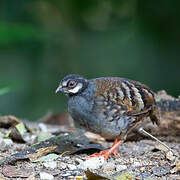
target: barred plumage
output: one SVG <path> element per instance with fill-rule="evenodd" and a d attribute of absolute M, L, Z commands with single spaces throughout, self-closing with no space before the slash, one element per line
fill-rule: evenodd
<path fill-rule="evenodd" d="M 90 131 L 97 133 L 109 139 L 124 139 L 130 130 L 140 121 L 145 117 L 149 116 L 151 118 L 152 122 L 156 122 L 158 125 L 158 120 L 154 114 L 155 104 L 154 94 L 147 86 L 135 81 L 124 78 L 114 77 L 105 77 L 87 80 L 82 77 L 78 75 L 67 75 L 62 81 L 61 79 L 60 85 L 57 90 L 66 93 L 68 96 L 68 110 L 72 117 L 76 123 Z"/>
<path fill-rule="evenodd" d="M 67 76 L 62 79 L 58 88 L 55 92 L 63 92 L 68 95 L 68 110 L 75 122 L 80 126 L 88 130 L 99 134 L 104 137 L 108 139 L 115 139 L 114 145 L 109 151 L 100 153 L 99 156 L 103 155 L 106 159 L 112 153 L 116 154 L 115 148 L 120 144 L 121 144 L 121 140 L 125 140 L 129 132 L 135 127 L 137 123 L 143 120 L 143 118 L 149 116 L 153 123 L 159 124 L 159 122 L 154 112 L 155 108 L 155 104 L 154 93 L 146 86 L 138 82 L 123 78 L 111 78 L 113 77 L 92 79 L 88 80 L 78 75 L 72 75 Z"/>
<path fill-rule="evenodd" d="M 138 82 L 123 78 L 99 78 L 93 80 L 97 87 L 97 90 L 94 96 L 95 102 L 95 103 L 99 104 L 101 103 L 103 107 L 100 107 L 100 112 L 102 108 L 106 109 L 112 113 L 106 113 L 106 111 L 104 112 L 107 118 L 108 119 L 112 121 L 113 119 L 118 117 L 118 116 L 123 114 L 130 115 L 136 114 L 141 112 L 141 114 L 142 114 L 148 110 L 151 111 L 155 104 L 154 95 L 154 94 L 148 87 Z M 97 108 L 99 107 L 97 104 Z"/>

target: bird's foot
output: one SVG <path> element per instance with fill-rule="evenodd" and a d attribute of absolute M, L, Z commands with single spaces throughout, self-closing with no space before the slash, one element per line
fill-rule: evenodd
<path fill-rule="evenodd" d="M 120 155 L 118 151 L 117 150 L 118 146 L 124 142 L 122 141 L 118 141 L 116 138 L 115 140 L 112 147 L 108 150 L 102 151 L 98 152 L 100 153 L 95 153 L 90 156 L 91 157 L 104 157 L 105 160 L 109 158 L 112 153 L 115 157 L 116 156 L 120 157 Z"/>

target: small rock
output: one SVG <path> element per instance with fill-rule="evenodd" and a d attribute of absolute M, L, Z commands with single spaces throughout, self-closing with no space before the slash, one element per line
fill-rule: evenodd
<path fill-rule="evenodd" d="M 130 158 L 129 161 L 129 163 L 134 163 L 134 158 Z"/>
<path fill-rule="evenodd" d="M 2 173 L 5 177 L 16 178 L 20 177 L 22 178 L 26 178 L 30 176 L 33 172 L 32 168 L 30 168 L 23 166 L 18 168 L 15 166 L 9 165 L 5 165 L 4 167 L 3 165 Z"/>
<path fill-rule="evenodd" d="M 38 158 L 33 160 L 33 162 L 42 162 L 53 161 L 57 159 L 58 157 L 59 159 L 59 155 L 58 155 L 54 153 L 50 153 L 52 154 L 47 154 L 49 155 L 42 156 Z"/>
<path fill-rule="evenodd" d="M 43 162 L 44 167 L 52 169 L 55 169 L 57 166 L 57 162 L 55 161 L 48 161 L 44 163 Z"/>
<path fill-rule="evenodd" d="M 78 169 L 76 168 L 78 167 L 73 164 L 68 164 L 67 166 L 69 170 L 73 170 Z"/>
<path fill-rule="evenodd" d="M 75 179 L 75 176 L 77 180 L 79 176 L 79 178 L 79 180 L 83 179 L 84 178 L 80 178 L 80 177 L 84 176 L 84 172 L 78 169 L 74 170 L 65 170 L 61 171 L 61 175 L 62 177 L 66 177 L 66 179 Z"/>
<path fill-rule="evenodd" d="M 109 163 L 111 162 L 104 164 L 103 167 L 103 171 L 104 173 L 108 173 L 109 171 L 113 171 L 115 168 L 115 164 L 113 163 Z"/>
<path fill-rule="evenodd" d="M 163 176 L 169 173 L 170 171 L 170 167 L 166 167 L 160 166 L 162 167 L 154 167 L 152 170 L 154 175 L 158 176 L 159 177 Z"/>
<path fill-rule="evenodd" d="M 171 161 L 174 161 L 176 157 L 174 156 L 173 152 L 169 151 L 166 153 L 166 158 Z"/>
<path fill-rule="evenodd" d="M 77 158 L 78 159 L 75 159 L 76 164 L 81 164 L 79 163 L 85 162 L 81 159 Z"/>
<path fill-rule="evenodd" d="M 125 165 L 117 165 L 116 167 L 116 171 L 122 171 L 127 169 L 127 166 Z"/>
<path fill-rule="evenodd" d="M 138 167 L 142 165 L 140 162 L 136 161 L 134 163 L 134 167 Z"/>
<path fill-rule="evenodd" d="M 1 142 L 0 146 L 2 151 L 5 151 L 12 147 L 13 143 L 14 142 L 10 139 L 3 139 Z"/>
<path fill-rule="evenodd" d="M 142 180 L 147 179 L 150 177 L 150 174 L 145 173 L 141 173 L 140 175 L 140 179 Z"/>
<path fill-rule="evenodd" d="M 140 169 L 141 171 L 145 171 L 145 167 L 141 167 Z"/>
<path fill-rule="evenodd" d="M 53 180 L 54 178 L 54 176 L 45 172 L 40 172 L 40 179 L 43 180 Z"/>
<path fill-rule="evenodd" d="M 39 123 L 38 125 L 41 131 L 46 132 L 48 132 L 48 130 L 47 126 L 43 123 Z"/>
<path fill-rule="evenodd" d="M 105 162 L 104 157 L 93 157 L 95 158 L 91 158 L 85 161 L 84 161 L 78 165 L 78 168 L 81 169 L 85 170 L 90 169 L 96 169 L 100 168 L 100 165 L 101 167 L 104 163 Z"/>
<path fill-rule="evenodd" d="M 176 164 L 176 166 L 171 170 L 171 174 L 172 173 L 180 172 L 180 162 L 179 160 Z"/>
<path fill-rule="evenodd" d="M 61 169 L 66 169 L 67 168 L 67 164 L 63 162 L 61 162 L 59 166 L 60 166 Z"/>
<path fill-rule="evenodd" d="M 173 174 L 175 175 L 171 175 L 170 174 L 169 179 L 177 180 L 180 180 L 180 176 L 177 174 Z"/>
<path fill-rule="evenodd" d="M 31 145 L 35 143 L 36 143 L 37 139 L 37 135 L 33 134 L 29 134 L 28 136 L 24 137 L 25 141 L 29 144 Z"/>
<path fill-rule="evenodd" d="M 63 160 L 68 161 L 72 159 L 68 156 L 67 156 L 63 158 L 65 159 Z"/>
<path fill-rule="evenodd" d="M 54 136 L 53 135 L 45 131 L 40 131 L 40 133 L 38 135 L 38 142 L 40 142 L 50 138 Z"/>

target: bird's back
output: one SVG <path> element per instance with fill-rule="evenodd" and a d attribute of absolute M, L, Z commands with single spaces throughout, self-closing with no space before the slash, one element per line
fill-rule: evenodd
<path fill-rule="evenodd" d="M 94 98 L 96 99 L 97 103 L 101 104 L 102 108 L 114 111 L 114 115 L 116 116 L 121 115 L 124 113 L 130 115 L 134 115 L 142 112 L 147 111 L 155 104 L 154 95 L 154 94 L 147 86 L 135 81 L 123 78 L 117 78 L 98 78 L 93 80 L 96 85 L 97 89 L 96 94 L 95 92 Z"/>

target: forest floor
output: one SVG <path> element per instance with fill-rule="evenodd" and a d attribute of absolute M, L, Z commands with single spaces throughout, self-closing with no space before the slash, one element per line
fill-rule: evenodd
<path fill-rule="evenodd" d="M 81 146 L 81 151 L 78 151 L 78 141 L 76 145 L 76 151 L 72 152 L 70 147 L 69 151 L 72 153 L 68 154 L 66 147 L 63 153 L 63 146 L 59 153 L 45 150 L 45 151 L 41 148 L 37 149 L 36 155 L 34 156 L 30 153 L 27 158 L 20 158 L 12 162 L 3 162 L 0 167 L 0 180 L 7 179 L 27 179 L 29 180 L 40 179 L 100 179 L 128 180 L 135 179 L 140 180 L 147 179 L 145 180 L 156 179 L 180 179 L 180 161 L 178 156 L 180 153 L 180 144 L 175 142 L 164 142 L 177 154 L 175 155 L 161 145 L 154 141 L 149 139 L 144 139 L 137 141 L 128 141 L 119 146 L 119 152 L 120 156 L 112 156 L 106 160 L 100 157 L 88 158 L 90 153 L 87 148 L 83 149 Z M 18 128 L 19 134 L 16 132 L 14 135 L 14 131 L 9 133 L 9 128 L 6 127 L 0 128 L 1 135 L 0 138 L 0 162 L 16 153 L 21 152 L 23 153 L 25 149 L 31 148 L 33 143 L 46 139 L 57 132 L 61 132 L 62 136 L 68 134 L 63 130 L 65 126 L 49 125 L 42 123 L 28 123 L 27 127 L 24 129 Z M 108 142 L 96 135 L 89 133 L 85 133 L 91 143 L 93 142 L 101 144 L 105 148 L 112 147 L 112 142 Z M 17 137 L 23 134 L 27 129 L 26 136 Z M 17 118 L 16 121 L 21 122 Z M 31 134 L 28 138 L 27 134 Z M 99 150 L 95 147 L 95 151 Z M 27 139 L 31 139 L 31 142 Z M 57 146 L 61 146 L 61 142 L 60 144 Z"/>

